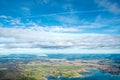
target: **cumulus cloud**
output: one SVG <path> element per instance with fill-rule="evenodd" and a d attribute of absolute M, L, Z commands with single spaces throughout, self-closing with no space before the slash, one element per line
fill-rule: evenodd
<path fill-rule="evenodd" d="M 41 26 L 31 21 L 32 22 L 23 23 L 20 18 L 2 18 L 8 21 L 9 23 L 13 25 L 13 26 L 9 28 L 5 27 L 0 27 L 0 47 L 1 53 L 6 51 L 7 49 L 9 53 L 10 52 L 13 52 L 11 51 L 17 52 L 17 51 L 14 50 L 18 50 L 18 52 L 24 52 L 24 50 L 26 51 L 30 49 L 31 49 L 31 52 L 35 52 L 33 51 L 36 50 L 39 52 L 51 51 L 51 50 L 56 52 L 58 51 L 63 52 L 61 51 L 66 52 L 72 49 L 74 49 L 72 52 L 75 50 L 75 52 L 87 52 L 91 50 L 94 52 L 100 51 L 100 50 L 104 52 L 104 50 L 108 50 L 105 52 L 112 52 L 116 50 L 116 52 L 119 52 L 120 46 L 120 35 L 101 34 L 93 33 L 83 33 L 84 31 L 82 30 L 87 29 L 100 28 L 106 25 L 107 24 L 102 24 L 98 23 L 102 20 L 101 16 L 97 16 L 95 20 L 92 22 L 81 21 L 80 23 L 83 23 L 83 25 L 77 26 L 72 26 L 68 27 L 64 26 Z M 60 21 L 66 21 L 65 23 L 77 22 L 73 20 L 78 19 L 75 17 L 73 17 L 71 21 L 70 18 L 69 18 L 61 16 L 57 16 L 60 18 Z"/>
<path fill-rule="evenodd" d="M 20 19 L 14 19 L 7 21 L 9 22 L 13 25 L 22 25 L 23 24 Z"/>
<path fill-rule="evenodd" d="M 52 49 L 58 49 L 71 48 L 88 49 L 120 49 L 120 35 L 116 35 L 102 34 L 83 34 L 67 33 L 61 33 L 52 31 L 54 32 L 49 32 L 43 29 L 44 30 L 39 29 L 39 27 L 37 28 L 26 28 L 28 29 L 20 28 L 0 28 L 0 37 L 5 39 L 1 40 L 3 39 L 0 39 L 0 45 L 1 43 L 0 47 L 3 48 L 35 48 Z M 8 41 L 10 42 L 8 42 L 3 40 L 8 39 L 10 40 Z M 12 38 L 10 39 L 8 38 Z"/>

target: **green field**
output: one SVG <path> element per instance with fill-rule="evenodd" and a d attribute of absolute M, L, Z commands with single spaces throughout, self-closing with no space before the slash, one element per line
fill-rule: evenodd
<path fill-rule="evenodd" d="M 36 62 L 31 62 L 27 64 L 19 64 L 19 68 L 21 72 L 22 75 L 26 77 L 33 77 L 38 80 L 45 80 L 45 76 L 50 75 L 56 77 L 60 76 L 60 72 L 62 75 L 62 77 L 81 77 L 83 76 L 78 73 L 82 72 L 86 70 L 86 67 L 82 66 L 76 66 L 72 64 L 68 63 L 54 62 L 49 63 L 51 62 L 44 62 L 40 63 Z"/>

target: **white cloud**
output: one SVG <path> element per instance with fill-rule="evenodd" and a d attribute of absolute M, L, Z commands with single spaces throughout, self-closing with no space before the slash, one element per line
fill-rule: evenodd
<path fill-rule="evenodd" d="M 31 9 L 27 7 L 22 7 L 21 9 L 25 14 L 26 15 L 30 15 L 31 13 Z"/>
<path fill-rule="evenodd" d="M 70 28 L 66 27 L 56 26 L 52 26 L 50 27 L 44 27 L 43 30 L 50 32 L 80 32 L 81 30 L 77 28 L 69 27 Z"/>
<path fill-rule="evenodd" d="M 115 14 L 120 14 L 120 7 L 117 5 L 120 5 L 116 3 L 118 2 L 115 2 L 113 3 L 108 0 L 95 0 L 98 4 L 106 9 L 111 12 Z"/>
<path fill-rule="evenodd" d="M 68 1 L 64 4 L 63 4 L 62 8 L 66 11 L 70 11 L 71 12 L 76 11 L 72 8 L 74 8 L 73 5 L 72 5 L 70 0 Z"/>
<path fill-rule="evenodd" d="M 0 18 L 6 19 L 11 18 L 11 16 L 1 15 L 0 14 Z"/>
<path fill-rule="evenodd" d="M 80 53 L 84 54 L 82 53 L 87 54 L 93 54 L 96 53 L 94 54 L 99 53 L 97 54 L 106 53 L 104 54 L 113 53 L 119 53 L 120 51 L 120 49 L 90 49 L 92 50 L 88 49 L 90 50 L 86 49 L 80 49 L 76 48 L 62 49 L 56 49 L 58 50 L 54 49 L 48 49 L 34 48 L 11 48 L 13 49 L 0 48 L 0 55 L 5 54 L 39 54 L 37 55 L 45 56 L 45 53 L 50 53 L 55 54 L 53 53 L 57 54 L 55 53 L 60 54 L 58 53 L 70 54 L 74 54 L 78 53 L 76 54 Z"/>
<path fill-rule="evenodd" d="M 13 25 L 23 25 L 23 24 L 19 18 L 10 20 L 8 21 Z"/>
<path fill-rule="evenodd" d="M 49 0 L 34 0 L 36 3 L 34 4 L 39 4 L 37 3 L 41 4 L 47 4 L 51 1 Z"/>
<path fill-rule="evenodd" d="M 54 16 L 55 19 L 60 22 L 64 24 L 77 24 L 79 21 L 78 17 L 72 14 L 73 15 L 58 15 Z"/>
<path fill-rule="evenodd" d="M 14 50 L 19 48 L 20 52 L 24 51 L 25 48 L 27 50 L 32 49 L 30 50 L 35 49 L 37 48 L 39 52 L 48 52 L 46 51 L 55 52 L 59 51 L 61 52 L 70 51 L 70 48 L 75 50 L 76 53 L 83 52 L 87 52 L 91 51 L 95 53 L 96 50 L 96 52 L 98 51 L 102 52 L 106 50 L 107 50 L 112 53 L 113 51 L 117 52 L 120 48 L 120 35 L 101 34 L 91 33 L 82 33 L 83 29 L 95 28 L 99 28 L 106 25 L 99 24 L 97 23 L 101 21 L 101 17 L 99 16 L 98 16 L 93 23 L 87 22 L 88 25 L 85 24 L 80 26 L 72 26 L 68 27 L 56 26 L 41 26 L 33 22 L 29 22 L 25 24 L 21 22 L 21 19 L 19 18 L 13 19 L 12 17 L 9 21 L 8 19 L 9 22 L 14 24 L 14 26 L 10 28 L 6 28 L 0 27 L 0 44 L 1 52 L 4 52 L 5 50 L 9 50 L 11 53 L 12 51 L 17 52 Z M 73 23 L 76 18 L 74 16 L 73 18 Z M 62 16 L 62 21 L 64 21 L 65 20 Z M 71 22 L 67 18 L 66 21 Z M 84 20 L 83 23 L 85 22 L 86 23 Z M 71 51 L 71 52 L 75 52 L 73 51 Z M 34 50 L 33 51 L 34 53 Z M 62 51 L 63 50 L 65 51 Z"/>
<path fill-rule="evenodd" d="M 41 56 L 45 56 L 45 54 L 43 54 L 41 50 L 38 48 L 11 48 L 13 49 L 0 48 L 0 55 L 4 54 L 2 55 L 7 54 L 37 54 Z"/>
<path fill-rule="evenodd" d="M 67 26 L 72 27 L 74 26 L 72 25 L 78 25 L 73 27 L 77 28 L 78 28 L 82 31 L 84 29 L 97 28 L 102 28 L 109 25 L 112 21 L 117 22 L 115 20 L 117 19 L 108 20 L 100 16 L 101 15 L 96 16 L 96 17 L 93 21 L 89 21 L 83 18 L 80 19 L 78 16 L 71 14 L 73 15 L 58 15 L 60 16 L 57 15 L 52 18 L 54 18 L 61 23 L 62 23 L 63 26 Z"/>
<path fill-rule="evenodd" d="M 9 38 L 5 37 L 0 37 L 0 43 L 2 43 L 7 42 L 5 43 L 12 42 L 16 42 L 18 41 L 14 38 L 8 37 Z M 1 33 L 0 35 L 2 35 Z"/>
<path fill-rule="evenodd" d="M 102 30 L 105 32 L 114 33 L 115 32 L 119 32 L 120 30 L 115 28 L 116 29 L 112 28 L 110 29 Z"/>
<path fill-rule="evenodd" d="M 7 18 L 7 16 L 3 15 L 1 15 L 0 18 Z"/>
<path fill-rule="evenodd" d="M 115 49 L 120 49 L 120 35 L 116 35 L 102 34 L 86 34 L 66 33 L 62 33 L 51 31 L 46 31 L 45 29 L 41 28 L 39 30 L 39 27 L 35 28 L 34 27 L 32 28 L 25 28 L 27 29 L 21 28 L 0 28 L 0 36 L 2 37 L 6 37 L 2 40 L 0 40 L 1 43 L 0 47 L 3 48 L 9 48 L 7 49 L 16 48 L 32 48 L 30 49 L 36 48 L 54 50 L 64 49 L 68 49 L 75 48 L 79 50 L 79 49 L 86 50 L 93 50 L 97 49 L 101 50 L 108 49 L 108 50 Z M 8 39 L 8 41 L 6 40 L 4 39 Z"/>

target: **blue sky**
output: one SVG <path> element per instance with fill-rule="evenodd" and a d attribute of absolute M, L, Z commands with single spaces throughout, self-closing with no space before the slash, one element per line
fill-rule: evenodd
<path fill-rule="evenodd" d="M 17 53 L 38 53 L 36 54 L 45 53 L 119 53 L 120 51 L 120 0 L 1 0 L 0 3 L 1 7 L 0 8 L 0 54 Z"/>

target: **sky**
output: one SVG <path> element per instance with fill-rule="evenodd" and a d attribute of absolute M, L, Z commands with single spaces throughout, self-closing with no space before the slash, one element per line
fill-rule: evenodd
<path fill-rule="evenodd" d="M 67 54 L 74 53 L 93 53 L 97 54 L 102 53 L 120 53 L 120 0 L 0 0 L 0 54 L 8 54 L 15 53 L 19 54 L 23 53 L 30 54 L 40 54 L 40 55 L 48 53 L 63 53 Z"/>

